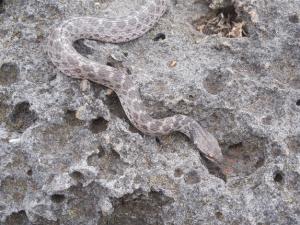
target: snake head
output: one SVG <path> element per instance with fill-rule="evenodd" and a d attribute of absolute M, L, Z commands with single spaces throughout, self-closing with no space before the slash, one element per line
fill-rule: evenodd
<path fill-rule="evenodd" d="M 223 155 L 220 148 L 218 143 L 214 137 L 213 137 L 208 140 L 198 142 L 195 143 L 197 147 L 204 156 L 209 160 L 214 162 L 218 164 L 222 162 L 223 160 Z"/>
<path fill-rule="evenodd" d="M 223 155 L 219 145 L 215 137 L 207 131 L 203 129 L 200 125 L 197 125 L 197 130 L 196 128 L 192 134 L 192 138 L 194 142 L 194 143 L 203 155 L 209 160 L 219 164 L 223 161 Z"/>
<path fill-rule="evenodd" d="M 200 151 L 207 159 L 216 163 L 221 163 L 223 160 L 223 155 L 218 143 L 216 139 L 209 133 L 207 133 L 206 137 L 199 140 L 195 140 L 195 144 Z"/>

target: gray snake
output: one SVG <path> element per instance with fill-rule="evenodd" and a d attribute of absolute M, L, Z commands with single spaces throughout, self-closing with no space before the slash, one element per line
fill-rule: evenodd
<path fill-rule="evenodd" d="M 193 119 L 184 115 L 176 115 L 160 119 L 155 119 L 150 116 L 142 102 L 138 89 L 130 77 L 123 72 L 115 68 L 95 62 L 81 55 L 74 49 L 73 44 L 76 40 L 83 39 L 89 39 L 98 40 L 103 42 L 118 43 L 127 42 L 141 36 L 151 29 L 165 12 L 167 8 L 166 0 L 147 0 L 145 4 L 141 5 L 139 9 L 124 17 L 114 18 L 78 17 L 72 18 L 63 22 L 51 31 L 48 39 L 47 50 L 49 56 L 53 64 L 63 73 L 74 78 L 86 79 L 103 85 L 115 91 L 119 98 L 123 108 L 128 118 L 135 127 L 145 134 L 156 136 L 168 134 L 175 131 L 182 132 L 191 139 L 203 155 L 210 160 L 220 162 L 223 158 L 221 150 L 216 139 L 210 133 L 205 130 Z"/>

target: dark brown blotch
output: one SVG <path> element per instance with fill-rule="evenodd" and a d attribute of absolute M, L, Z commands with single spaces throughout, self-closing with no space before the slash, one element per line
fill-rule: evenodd
<path fill-rule="evenodd" d="M 83 65 L 82 67 L 83 71 L 91 73 L 92 71 L 93 73 L 93 68 L 91 66 Z"/>
<path fill-rule="evenodd" d="M 65 74 L 69 74 L 70 72 L 70 71 L 66 69 L 63 71 Z"/>
<path fill-rule="evenodd" d="M 148 130 L 148 127 L 145 125 L 140 125 L 141 128 L 146 131 Z"/>
<path fill-rule="evenodd" d="M 79 68 L 77 68 L 73 70 L 77 73 L 81 73 L 81 69 Z"/>
<path fill-rule="evenodd" d="M 141 114 L 140 117 L 140 121 L 143 123 L 147 123 L 145 122 L 149 121 L 149 117 L 145 114 Z"/>
<path fill-rule="evenodd" d="M 180 124 L 180 122 L 179 124 L 180 120 L 176 118 L 174 124 L 174 126 L 177 130 L 179 128 Z"/>
<path fill-rule="evenodd" d="M 67 60 L 71 65 L 77 65 L 78 62 L 73 58 L 74 57 L 69 56 L 68 55 Z"/>
<path fill-rule="evenodd" d="M 133 99 L 135 97 L 136 93 L 134 90 L 129 90 L 127 94 L 129 98 Z M 125 88 L 125 90 L 126 90 L 126 89 Z M 128 90 L 128 89 L 127 88 L 127 90 Z"/>
<path fill-rule="evenodd" d="M 191 121 L 187 118 L 183 118 L 185 119 L 181 119 L 180 124 L 183 125 L 187 124 Z"/>
<path fill-rule="evenodd" d="M 163 128 L 163 132 L 169 132 L 171 130 L 169 126 L 165 125 L 166 126 L 163 126 L 162 130 Z"/>
<path fill-rule="evenodd" d="M 120 22 L 117 22 L 117 27 L 122 28 L 123 29 L 126 25 L 126 23 L 122 21 L 118 21 Z"/>
<path fill-rule="evenodd" d="M 129 25 L 135 25 L 137 22 L 138 21 L 134 18 L 132 18 L 128 21 Z"/>
<path fill-rule="evenodd" d="M 151 122 L 150 129 L 154 131 L 158 131 L 162 125 L 163 124 L 159 121 L 156 121 L 152 123 Z"/>
<path fill-rule="evenodd" d="M 94 79 L 96 77 L 94 73 L 87 73 L 88 78 Z"/>
<path fill-rule="evenodd" d="M 173 119 L 171 117 L 167 117 L 169 118 L 166 118 L 166 124 L 167 124 L 170 125 L 168 124 L 173 124 Z"/>
<path fill-rule="evenodd" d="M 123 88 L 126 90 L 127 90 L 132 86 L 131 81 L 127 79 L 123 84 Z"/>
<path fill-rule="evenodd" d="M 139 117 L 138 113 L 134 112 L 133 111 L 132 116 L 134 120 L 138 120 L 139 118 Z"/>
<path fill-rule="evenodd" d="M 159 127 L 163 125 L 163 123 L 162 122 L 157 120 L 157 121 L 154 122 L 156 125 L 157 126 Z"/>

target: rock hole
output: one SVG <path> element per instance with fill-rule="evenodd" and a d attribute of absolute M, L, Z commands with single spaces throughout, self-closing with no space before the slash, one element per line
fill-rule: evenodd
<path fill-rule="evenodd" d="M 120 59 L 120 60 L 121 61 L 117 60 L 111 56 L 109 56 L 107 60 L 107 61 L 106 65 L 120 70 L 121 71 L 125 71 L 128 69 L 124 67 L 122 61 L 124 61 Z"/>
<path fill-rule="evenodd" d="M 183 173 L 182 169 L 178 168 L 177 167 L 174 171 L 174 176 L 176 177 L 180 177 L 184 174 Z"/>
<path fill-rule="evenodd" d="M 82 121 L 77 118 L 76 117 L 76 111 L 71 110 L 67 110 L 65 113 L 65 117 L 64 118 L 67 124 L 71 126 L 78 126 L 83 125 L 83 121 Z"/>
<path fill-rule="evenodd" d="M 119 99 L 116 93 L 114 91 L 106 100 L 105 102 L 108 107 L 110 111 L 113 115 L 118 117 L 121 118 L 126 118 L 127 120 L 127 117 L 122 107 Z"/>
<path fill-rule="evenodd" d="M 15 212 L 8 216 L 5 222 L 5 225 L 21 225 L 32 224 L 29 221 L 25 211 L 24 210 L 20 210 L 22 211 Z"/>
<path fill-rule="evenodd" d="M 121 158 L 119 153 L 116 151 L 112 149 L 110 153 L 113 159 L 115 159 L 119 160 Z M 119 143 L 118 141 L 117 143 Z"/>
<path fill-rule="evenodd" d="M 296 14 L 291 15 L 289 17 L 289 21 L 292 23 L 299 23 L 299 16 Z"/>
<path fill-rule="evenodd" d="M 225 182 L 227 182 L 227 177 L 225 173 L 223 172 L 221 167 L 215 163 L 209 160 L 204 156 L 202 158 L 204 163 L 208 170 L 210 174 L 211 174 L 221 179 Z"/>
<path fill-rule="evenodd" d="M 257 169 L 263 166 L 264 162 L 264 158 L 260 157 L 262 158 L 258 158 L 257 162 L 254 164 L 254 167 Z"/>
<path fill-rule="evenodd" d="M 163 33 L 159 33 L 154 37 L 153 41 L 165 40 L 166 39 L 166 35 Z"/>
<path fill-rule="evenodd" d="M 166 196 L 161 192 L 150 191 L 152 192 L 145 194 L 134 192 L 136 193 L 126 195 L 113 203 L 114 210 L 112 214 L 108 216 L 102 216 L 98 222 L 98 224 L 106 224 L 123 225 L 127 224 L 134 225 L 153 225 L 164 224 L 163 219 L 163 209 L 165 205 L 170 205 L 175 201 L 171 198 Z"/>
<path fill-rule="evenodd" d="M 0 120 L 1 122 L 5 122 L 6 118 L 10 108 L 10 106 L 2 102 L 1 103 L 2 98 L 0 101 Z"/>
<path fill-rule="evenodd" d="M 81 172 L 77 171 L 75 171 L 71 173 L 70 176 L 71 177 L 76 180 L 79 181 L 80 181 L 84 180 L 84 176 Z"/>
<path fill-rule="evenodd" d="M 273 119 L 271 115 L 269 115 L 267 116 L 262 118 L 261 121 L 264 125 L 271 125 L 272 123 L 272 119 Z"/>
<path fill-rule="evenodd" d="M 10 116 L 9 115 L 10 121 L 10 123 L 11 127 L 17 131 L 22 132 L 32 125 L 37 119 L 37 116 L 35 112 L 30 110 L 30 104 L 27 102 L 22 102 L 15 105 L 15 106 Z"/>
<path fill-rule="evenodd" d="M 97 154 L 98 158 L 103 158 L 101 157 L 105 156 L 105 152 L 103 148 L 100 146 L 98 146 L 98 153 Z"/>
<path fill-rule="evenodd" d="M 92 154 L 88 156 L 87 161 L 88 166 L 95 166 L 95 167 L 99 165 L 99 159 L 100 159 L 97 154 Z"/>
<path fill-rule="evenodd" d="M 77 50 L 76 51 L 85 56 L 93 54 L 94 50 L 93 49 L 89 47 L 84 44 L 84 40 L 82 39 L 80 40 L 78 40 L 73 43 L 73 47 Z"/>
<path fill-rule="evenodd" d="M 106 65 L 112 67 L 116 68 L 113 62 L 107 62 Z"/>
<path fill-rule="evenodd" d="M 99 167 L 103 166 L 102 161 L 102 160 L 106 161 L 106 153 L 104 149 L 100 146 L 98 146 L 98 152 L 96 153 L 94 153 L 88 156 L 87 161 L 88 165 L 90 166 Z"/>
<path fill-rule="evenodd" d="M 4 0 L 0 0 L 0 14 L 4 12 L 5 12 L 4 3 L 5 3 Z"/>
<path fill-rule="evenodd" d="M 26 193 L 29 187 L 27 186 L 31 184 L 29 184 L 28 179 L 26 182 L 25 178 L 18 177 L 14 177 L 10 176 L 11 177 L 5 177 L 7 178 L 1 180 L 0 186 L 0 190 L 7 194 L 5 195 L 9 195 L 12 197 L 12 201 L 16 204 L 21 204 L 21 202 L 23 202 L 26 195 Z"/>
<path fill-rule="evenodd" d="M 210 12 L 207 16 L 203 16 L 196 20 L 192 23 L 196 30 L 206 35 L 214 35 L 216 34 L 230 38 L 249 37 L 248 30 L 246 24 L 242 19 L 237 12 L 233 3 L 228 2 L 228 4 L 222 8 Z"/>
<path fill-rule="evenodd" d="M 283 183 L 284 181 L 284 174 L 280 171 L 275 171 L 273 175 L 273 178 L 276 183 Z"/>
<path fill-rule="evenodd" d="M 189 171 L 186 175 L 185 173 L 184 179 L 185 183 L 190 184 L 195 184 L 200 182 L 200 178 L 198 172 L 194 170 Z"/>
<path fill-rule="evenodd" d="M 128 75 L 131 75 L 132 73 L 130 69 L 128 68 L 126 68 L 126 71 Z"/>
<path fill-rule="evenodd" d="M 6 63 L 2 64 L 1 68 L 0 69 L 0 84 L 3 85 L 8 85 L 12 84 L 16 82 L 19 74 L 19 70 L 18 66 L 14 63 L 8 62 L 10 63 Z"/>
<path fill-rule="evenodd" d="M 236 12 L 235 8 L 233 4 L 232 4 L 230 5 L 229 5 L 223 8 L 218 9 L 217 11 L 217 15 L 223 14 L 224 17 L 229 19 L 230 22 L 235 21 L 238 15 Z"/>
<path fill-rule="evenodd" d="M 191 101 L 192 100 L 194 99 L 194 95 L 188 95 L 188 97 Z"/>
<path fill-rule="evenodd" d="M 106 130 L 107 128 L 107 123 L 108 123 L 104 118 L 100 117 L 99 118 L 92 120 L 92 121 L 89 128 L 92 132 L 96 134 Z"/>
<path fill-rule="evenodd" d="M 155 142 L 156 140 L 157 144 L 161 145 L 161 141 L 159 137 L 155 137 Z"/>
<path fill-rule="evenodd" d="M 121 162 L 121 161 L 119 153 L 113 150 L 112 150 L 108 156 L 108 160 L 111 160 L 111 162 L 106 165 L 107 166 L 103 168 L 103 171 L 107 171 L 108 174 L 115 175 L 123 175 L 124 173 L 124 172 L 120 165 L 126 165 Z"/>
<path fill-rule="evenodd" d="M 230 80 L 230 74 L 219 70 L 214 70 L 207 76 L 203 82 L 203 85 L 206 90 L 211 94 L 213 94 L 215 95 L 223 91 L 224 88 L 227 81 Z"/>
<path fill-rule="evenodd" d="M 62 203 L 65 199 L 65 195 L 61 194 L 55 194 L 51 195 L 51 201 L 55 203 Z"/>
<path fill-rule="evenodd" d="M 224 216 L 222 212 L 218 211 L 217 212 L 216 210 L 215 215 L 218 220 L 223 220 L 224 218 Z"/>
<path fill-rule="evenodd" d="M 296 102 L 296 105 L 299 106 L 300 106 L 300 100 L 299 98 Z"/>
<path fill-rule="evenodd" d="M 32 169 L 29 169 L 27 172 L 28 177 L 29 176 L 32 176 L 33 172 Z"/>
<path fill-rule="evenodd" d="M 288 147 L 291 152 L 291 153 L 298 154 L 300 153 L 300 137 L 299 135 L 297 136 L 290 136 L 285 139 L 285 143 L 286 143 Z"/>
<path fill-rule="evenodd" d="M 224 160 L 222 163 L 222 170 L 224 174 L 228 177 L 235 176 L 247 176 L 251 174 L 264 165 L 265 161 L 265 157 L 264 153 L 266 148 L 266 144 L 267 142 L 265 138 L 251 137 L 248 139 L 242 141 L 244 142 L 239 142 L 231 145 L 226 148 L 224 146 Z"/>
<path fill-rule="evenodd" d="M 106 173 L 107 174 L 114 175 L 118 174 L 119 175 L 123 175 L 124 171 L 123 170 L 125 166 L 129 166 L 121 160 L 120 157 L 119 153 L 115 151 L 112 149 L 111 151 L 103 153 L 105 152 L 102 149 L 100 155 L 96 153 L 92 154 L 93 155 L 88 156 L 87 162 L 89 166 L 97 167 L 99 171 L 104 172 L 104 177 Z"/>

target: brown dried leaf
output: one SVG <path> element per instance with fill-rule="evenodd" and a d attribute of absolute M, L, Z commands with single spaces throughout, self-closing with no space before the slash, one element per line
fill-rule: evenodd
<path fill-rule="evenodd" d="M 245 25 L 244 22 L 239 22 L 237 23 L 233 22 L 233 26 L 231 30 L 227 35 L 229 37 L 237 38 L 238 37 L 243 37 L 243 32 L 244 34 L 243 27 Z"/>

